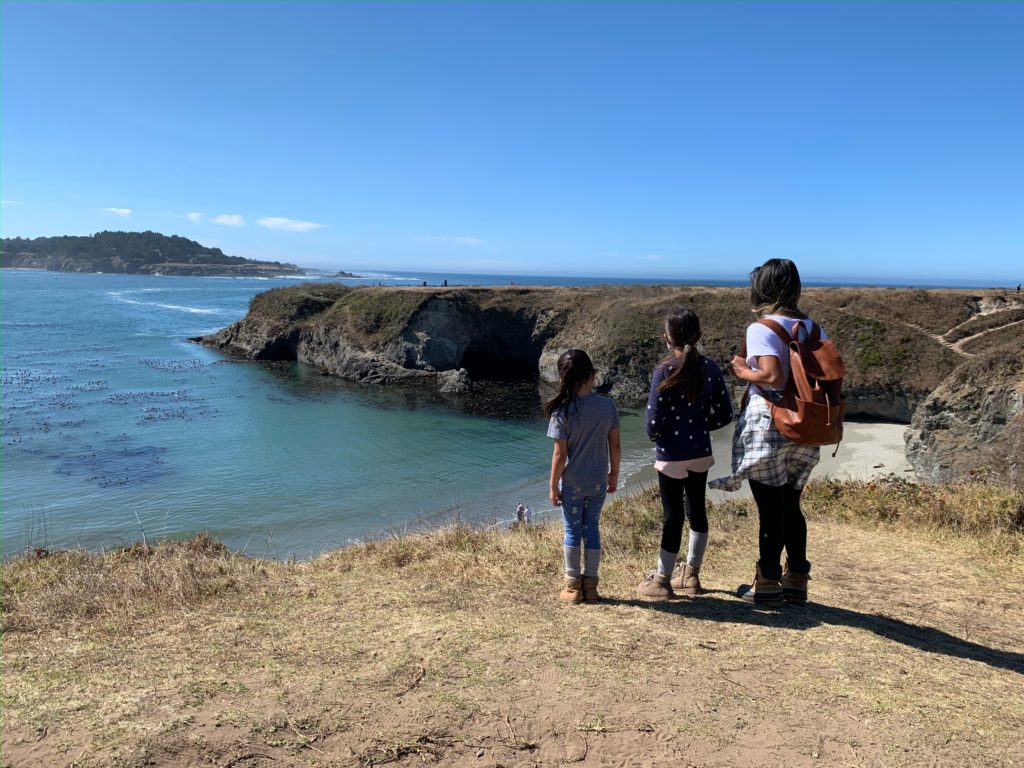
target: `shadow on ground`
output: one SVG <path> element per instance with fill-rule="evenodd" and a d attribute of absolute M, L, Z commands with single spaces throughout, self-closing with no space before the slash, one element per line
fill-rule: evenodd
<path fill-rule="evenodd" d="M 881 614 L 869 614 L 838 607 L 812 603 L 802 606 L 789 604 L 777 609 L 754 606 L 735 597 L 731 599 L 714 595 L 734 595 L 724 590 L 709 590 L 703 597 L 691 600 L 684 599 L 661 602 L 650 602 L 639 599 L 604 598 L 605 603 L 660 611 L 686 617 L 715 622 L 736 623 L 804 630 L 823 625 L 845 626 L 866 630 L 885 638 L 926 652 L 935 653 L 976 661 L 1024 675 L 1024 653 L 995 649 L 957 637 L 939 629 L 911 623 Z"/>

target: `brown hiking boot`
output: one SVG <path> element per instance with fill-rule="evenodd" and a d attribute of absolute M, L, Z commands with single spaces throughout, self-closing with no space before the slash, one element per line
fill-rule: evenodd
<path fill-rule="evenodd" d="M 583 602 L 584 598 L 582 580 L 580 577 L 566 577 L 565 582 L 565 586 L 559 595 L 559 599 L 564 602 L 575 603 Z"/>
<path fill-rule="evenodd" d="M 784 601 L 781 580 L 763 577 L 758 564 L 755 572 L 754 583 L 740 592 L 741 598 L 759 605 L 770 606 L 777 606 L 782 605 Z"/>
<path fill-rule="evenodd" d="M 595 603 L 599 602 L 600 598 L 597 587 L 599 581 L 598 577 L 590 577 L 584 576 L 582 579 L 582 593 L 584 602 L 589 603 Z"/>
<path fill-rule="evenodd" d="M 669 578 L 661 575 L 656 572 L 652 572 L 637 586 L 637 593 L 644 598 L 651 600 L 666 600 L 674 598 L 675 594 Z"/>
<path fill-rule="evenodd" d="M 690 596 L 694 596 L 702 594 L 705 592 L 699 579 L 699 568 L 695 568 L 687 564 L 680 564 L 676 567 L 671 583 L 672 588 L 683 595 Z"/>
<path fill-rule="evenodd" d="M 781 580 L 781 584 L 785 601 L 792 604 L 805 604 L 807 601 L 809 574 L 797 574 L 789 570 L 788 560 Z"/>

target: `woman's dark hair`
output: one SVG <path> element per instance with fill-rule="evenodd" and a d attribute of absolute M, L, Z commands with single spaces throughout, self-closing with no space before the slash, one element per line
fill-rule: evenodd
<path fill-rule="evenodd" d="M 750 273 L 751 283 L 751 304 L 753 311 L 759 318 L 771 314 L 780 314 L 800 319 L 808 317 L 799 309 L 798 304 L 801 292 L 801 280 L 795 263 L 787 259 L 770 259 Z"/>
<path fill-rule="evenodd" d="M 701 336 L 699 319 L 695 313 L 688 309 L 680 309 L 669 315 L 665 321 L 665 333 L 667 341 L 674 348 L 683 351 L 682 357 L 677 357 L 674 353 L 663 362 L 670 366 L 670 374 L 658 385 L 658 391 L 663 392 L 679 387 L 684 395 L 691 403 L 695 403 L 702 395 L 704 387 L 702 364 L 703 357 L 695 347 Z"/>
<path fill-rule="evenodd" d="M 576 390 L 590 379 L 595 370 L 593 363 L 585 351 L 578 349 L 569 349 L 561 354 L 558 360 L 559 390 L 555 396 L 544 404 L 544 412 L 549 419 L 556 412 L 566 410 L 571 402 L 576 398 Z"/>

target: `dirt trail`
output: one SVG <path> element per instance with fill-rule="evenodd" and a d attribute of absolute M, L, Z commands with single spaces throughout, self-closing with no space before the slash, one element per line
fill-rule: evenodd
<path fill-rule="evenodd" d="M 621 554 L 612 540 L 602 568 L 602 605 L 568 606 L 557 603 L 557 530 L 501 537 L 474 551 L 414 556 L 404 567 L 346 566 L 344 558 L 294 569 L 285 593 L 248 594 L 210 609 L 140 622 L 125 642 L 100 642 L 99 627 L 70 628 L 49 657 L 30 636 L 5 636 L 4 766 L 309 766 L 430 765 L 453 766 L 727 766 L 773 764 L 794 766 L 1021 765 L 1020 734 L 1024 728 L 1024 614 L 1018 590 L 1024 563 L 992 557 L 964 542 L 818 520 L 810 524 L 813 605 L 758 611 L 733 595 L 753 571 L 757 535 L 751 518 L 712 516 L 712 544 L 703 574 L 707 596 L 653 605 L 635 599 L 634 586 L 655 558 Z"/>
<path fill-rule="evenodd" d="M 1002 331 L 1015 326 L 1024 325 L 1024 320 L 1019 320 L 985 330 L 962 339 L 952 344 L 952 348 L 962 354 L 972 355 L 961 348 L 963 346 L 991 333 Z"/>

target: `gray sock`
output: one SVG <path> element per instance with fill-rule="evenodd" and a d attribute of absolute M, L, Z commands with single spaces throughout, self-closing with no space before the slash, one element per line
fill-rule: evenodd
<path fill-rule="evenodd" d="M 570 578 L 579 578 L 581 574 L 580 568 L 581 564 L 581 548 L 578 546 L 573 547 L 563 546 L 566 576 Z"/>
<path fill-rule="evenodd" d="M 594 549 L 584 548 L 584 566 L 583 575 L 587 577 L 597 577 L 598 573 L 601 551 L 600 549 Z"/>
<path fill-rule="evenodd" d="M 691 530 L 689 534 L 689 546 L 688 551 L 687 564 L 698 571 L 702 565 L 708 542 L 708 532 L 699 533 Z"/>
<path fill-rule="evenodd" d="M 671 576 L 679 553 L 668 552 L 661 548 L 659 554 L 659 558 L 657 568 L 657 573 L 662 576 Z"/>

